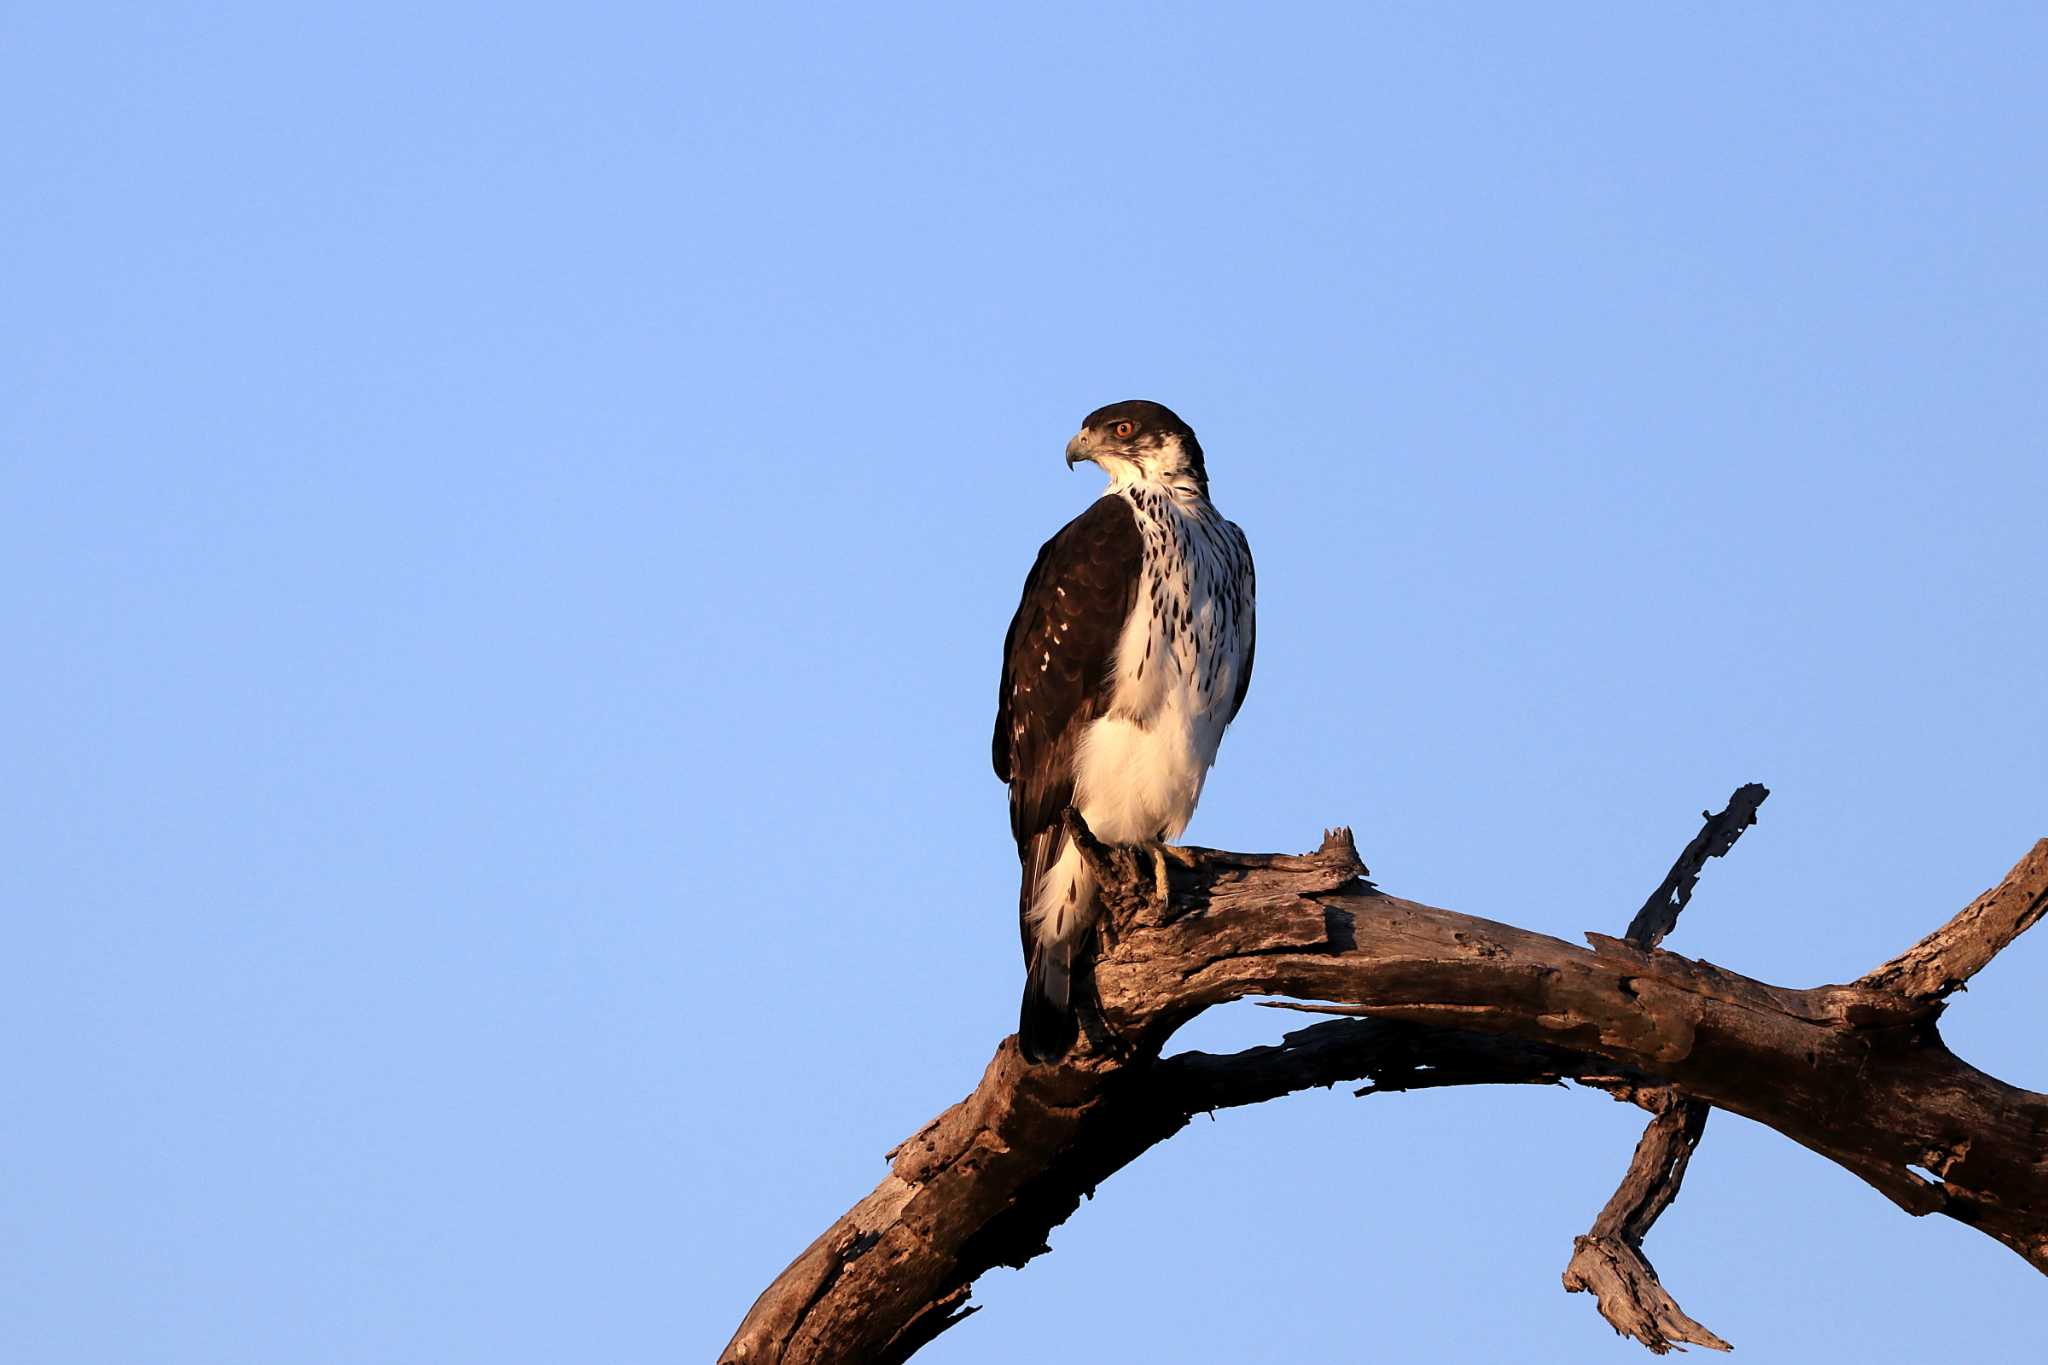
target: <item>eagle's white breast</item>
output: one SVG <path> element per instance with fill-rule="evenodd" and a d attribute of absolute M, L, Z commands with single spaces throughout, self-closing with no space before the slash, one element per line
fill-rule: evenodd
<path fill-rule="evenodd" d="M 1104 495 L 1123 498 L 1131 506 L 1144 543 L 1143 564 L 1135 602 L 1122 634 L 1109 709 L 1080 735 L 1075 755 L 1075 804 L 1092 832 L 1108 842 L 1129 843 L 1177 837 L 1191 820 L 1229 718 L 1249 652 L 1253 594 L 1250 554 L 1242 533 L 1202 498 L 1183 496 L 1160 484 L 1140 482 L 1116 487 Z M 1086 903 L 1083 865 L 1069 846 L 1042 888 L 1036 919 L 1056 942 L 1086 928 L 1083 917 L 1067 910 Z"/>

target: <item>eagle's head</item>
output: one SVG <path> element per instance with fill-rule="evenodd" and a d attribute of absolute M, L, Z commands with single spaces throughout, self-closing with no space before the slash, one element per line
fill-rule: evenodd
<path fill-rule="evenodd" d="M 1191 488 L 1206 498 L 1208 485 L 1202 449 L 1192 429 L 1165 405 L 1145 400 L 1126 400 L 1091 412 L 1065 450 L 1069 467 L 1083 460 L 1095 462 L 1118 485 L 1147 481 Z"/>

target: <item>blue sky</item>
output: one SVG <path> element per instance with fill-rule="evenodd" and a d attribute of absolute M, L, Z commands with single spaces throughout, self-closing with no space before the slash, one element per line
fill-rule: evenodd
<path fill-rule="evenodd" d="M 1619 931 L 1708 807 L 1746 779 L 1773 787 L 1761 824 L 1707 879 L 1671 946 L 1783 985 L 1850 979 L 1940 922 L 2048 831 L 2042 550 L 2048 21 L 2032 6 L 842 8 L 368 5 L 12 5 L 0 14 L 0 455 L 5 975 L 0 1024 L 15 1042 L 0 1147 L 0 1357 L 27 1362 L 708 1360 L 761 1286 L 883 1171 L 882 1152 L 969 1088 L 1016 1013 L 1015 864 L 986 748 L 1001 635 L 1034 548 L 1097 491 L 1059 457 L 1085 411 L 1131 395 L 1168 401 L 1202 432 L 1220 506 L 1248 530 L 1261 570 L 1259 675 L 1188 837 L 1243 849 L 1302 849 L 1346 821 L 1388 890 L 1561 935 Z M 1105 1186 L 1030 1268 L 985 1279 L 980 1313 L 920 1359 L 1640 1361 L 1557 1276 L 1626 1163 L 1641 1117 L 1590 1092 L 1478 1090 L 1355 1101 L 1340 1089 L 1203 1121 Z M 1649 1249 L 1679 1299 L 1751 1361 L 2013 1357 L 2034 1349 L 2039 1276 L 1956 1223 L 1908 1219 L 1841 1170 L 1722 1113 Z M 2002 956 L 1944 1021 L 1959 1053 L 2010 1082 L 2042 1088 L 2048 938 Z M 1268 1040 L 1291 1021 L 1242 1006 L 1188 1030 L 1209 1048 Z"/>

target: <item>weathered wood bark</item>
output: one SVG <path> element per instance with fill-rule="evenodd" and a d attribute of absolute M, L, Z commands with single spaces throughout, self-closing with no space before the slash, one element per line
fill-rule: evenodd
<path fill-rule="evenodd" d="M 1986 1076 L 1948 1052 L 1936 1027 L 1945 996 L 2048 908 L 2048 839 L 2038 844 L 2001 884 L 1905 954 L 1853 984 L 1794 989 L 1767 985 L 1701 961 L 1592 933 L 1587 947 L 1385 894 L 1367 882 L 1346 831 L 1301 857 L 1192 850 L 1191 867 L 1174 868 L 1171 906 L 1149 899 L 1150 872 L 1123 850 L 1095 847 L 1107 891 L 1106 925 L 1092 980 L 1107 1037 L 1061 1066 L 1030 1066 L 1005 1039 L 974 1092 L 899 1145 L 883 1183 L 831 1226 L 762 1293 L 721 1357 L 730 1362 L 900 1361 L 961 1317 L 973 1279 L 995 1265 L 1022 1265 L 1098 1183 L 1205 1110 L 1264 1101 L 1305 1087 L 1366 1078 L 1371 1092 L 1465 1083 L 1578 1081 L 1628 1095 L 1656 1090 L 1748 1116 L 1853 1172 L 1910 1214 L 1941 1213 L 1985 1232 L 2048 1274 L 2048 1098 Z M 1206 1007 L 1246 997 L 1279 997 L 1345 1016 L 1236 1055 L 1158 1054 L 1172 1032 Z M 1646 1227 L 1655 1199 L 1637 1204 L 1627 1181 L 1613 1208 L 1617 1229 Z"/>

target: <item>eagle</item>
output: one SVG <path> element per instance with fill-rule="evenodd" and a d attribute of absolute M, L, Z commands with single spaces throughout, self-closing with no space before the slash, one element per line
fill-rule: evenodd
<path fill-rule="evenodd" d="M 1062 1058 L 1078 1036 L 1071 982 L 1076 952 L 1096 921 L 1096 890 L 1089 866 L 1065 832 L 1064 811 L 1072 805 L 1097 839 L 1145 847 L 1164 886 L 1166 846 L 1190 822 L 1222 737 L 1244 702 L 1255 658 L 1254 566 L 1246 537 L 1212 503 L 1202 449 L 1192 428 L 1160 403 L 1132 399 L 1093 411 L 1066 447 L 1066 465 L 1092 461 L 1109 477 L 1106 491 L 1039 549 L 1005 640 L 992 752 L 995 775 L 1008 784 L 1010 820 L 1021 864 L 1020 923 L 1027 974 L 1018 1028 L 1021 1051 L 1035 1063 Z"/>

